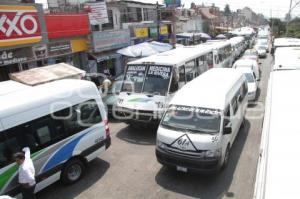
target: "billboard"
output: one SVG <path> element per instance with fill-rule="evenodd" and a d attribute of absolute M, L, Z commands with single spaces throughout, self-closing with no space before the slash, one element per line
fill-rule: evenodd
<path fill-rule="evenodd" d="M 0 47 L 5 47 L 9 46 L 22 45 L 41 42 L 43 38 L 43 28 L 41 24 L 41 20 L 43 20 L 41 14 L 43 14 L 37 6 L 31 5 L 25 5 L 27 6 L 19 5 L 0 5 Z"/>
<path fill-rule="evenodd" d="M 166 5 L 166 7 L 180 7 L 181 5 L 181 0 L 166 0 L 164 1 Z"/>
<path fill-rule="evenodd" d="M 117 31 L 113 31 L 93 32 L 92 35 L 92 43 L 94 52 L 100 52 L 114 49 L 121 48 L 125 47 L 130 45 L 130 34 L 129 30 L 119 30 Z"/>
<path fill-rule="evenodd" d="M 98 1 L 96 2 L 89 2 L 84 4 L 84 8 L 88 13 L 89 18 L 91 26 L 92 25 L 97 25 L 104 24 L 109 22 L 108 17 L 106 2 L 104 1 L 100 2 Z"/>

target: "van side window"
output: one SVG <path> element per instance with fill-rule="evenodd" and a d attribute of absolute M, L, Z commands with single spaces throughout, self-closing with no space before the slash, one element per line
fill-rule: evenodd
<path fill-rule="evenodd" d="M 239 90 L 240 95 L 239 102 L 242 102 L 247 94 L 247 84 L 244 82 L 240 88 L 240 92 Z"/>
<path fill-rule="evenodd" d="M 184 84 L 185 86 L 186 81 L 185 76 L 185 67 L 184 66 L 180 66 L 178 70 L 179 70 L 179 88 L 181 88 Z"/>
<path fill-rule="evenodd" d="M 194 77 L 194 75 L 196 72 L 196 65 L 195 60 L 194 60 L 187 62 L 185 65 L 186 80 L 187 82 L 191 81 Z"/>
<path fill-rule="evenodd" d="M 102 119 L 100 111 L 95 100 L 90 100 L 73 106 L 39 118 L 4 131 L 0 133 L 0 168 L 1 168 L 13 162 L 14 161 L 13 157 L 14 153 L 21 151 L 25 147 L 29 147 L 32 153 L 36 152 L 42 149 L 47 147 L 52 144 L 64 139 L 69 136 L 73 135 L 98 123 L 102 122 Z"/>
<path fill-rule="evenodd" d="M 13 156 L 17 151 L 18 153 L 21 149 L 18 139 L 15 137 L 11 136 L 8 138 L 7 138 L 3 135 L 1 135 L 0 138 L 0 168 L 1 168 L 15 161 L 14 160 Z M 3 133 L 2 131 L 1 133 Z"/>
<path fill-rule="evenodd" d="M 171 82 L 170 88 L 169 92 L 172 93 L 173 93 L 177 91 L 179 87 L 179 76 L 178 72 L 174 66 L 173 71 Z"/>
<path fill-rule="evenodd" d="M 235 95 L 231 101 L 232 111 L 233 109 L 233 115 L 235 115 L 238 109 L 237 96 Z"/>
<path fill-rule="evenodd" d="M 231 115 L 230 111 L 230 107 L 229 106 L 225 109 L 227 110 L 224 112 L 224 125 L 222 126 L 226 127 L 230 122 L 230 115 Z"/>

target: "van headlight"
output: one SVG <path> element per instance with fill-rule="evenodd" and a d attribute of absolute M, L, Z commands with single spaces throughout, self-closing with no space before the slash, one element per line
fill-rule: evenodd
<path fill-rule="evenodd" d="M 205 153 L 205 157 L 209 158 L 220 157 L 221 155 L 221 149 L 216 149 L 218 150 L 207 150 Z"/>
<path fill-rule="evenodd" d="M 157 147 L 163 149 L 167 148 L 166 147 L 166 144 L 165 144 L 162 142 L 158 140 L 157 141 Z"/>

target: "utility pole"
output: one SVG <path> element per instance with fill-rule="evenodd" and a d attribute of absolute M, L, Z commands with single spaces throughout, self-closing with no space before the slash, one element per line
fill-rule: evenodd
<path fill-rule="evenodd" d="M 286 25 L 286 36 L 288 32 L 288 27 L 291 17 L 292 4 L 292 0 L 290 0 L 290 4 L 289 8 L 288 17 Z"/>
<path fill-rule="evenodd" d="M 172 45 L 175 50 L 176 46 L 176 0 L 171 1 L 173 2 L 173 6 L 171 6 L 172 12 L 172 27 L 173 25 L 172 34 L 172 39 L 171 37 L 172 41 Z"/>
<path fill-rule="evenodd" d="M 157 16 L 157 41 L 159 41 L 160 37 L 160 13 L 158 0 L 156 4 L 156 8 L 157 14 L 156 12 Z"/>

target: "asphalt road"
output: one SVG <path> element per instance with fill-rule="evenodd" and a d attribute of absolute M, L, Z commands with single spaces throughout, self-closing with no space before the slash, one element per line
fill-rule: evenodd
<path fill-rule="evenodd" d="M 110 125 L 112 140 L 112 145 L 103 155 L 89 164 L 87 172 L 83 179 L 74 185 L 69 186 L 65 186 L 59 183 L 55 183 L 38 194 L 38 198 L 50 199 L 59 198 L 63 199 L 74 198 L 86 199 L 101 198 L 107 199 L 112 198 L 173 198 L 202 198 L 206 199 L 225 198 L 250 199 L 253 194 L 261 133 L 262 123 L 263 118 L 259 116 L 263 114 L 262 105 L 254 105 L 248 108 L 246 124 L 240 131 L 232 148 L 229 164 L 227 168 L 219 174 L 212 176 L 206 176 L 188 173 L 181 173 L 169 170 L 163 167 L 156 161 L 155 152 L 155 141 L 156 133 L 155 129 L 133 129 L 122 123 L 112 121 Z M 264 104 L 268 79 L 272 60 L 270 56 L 266 59 L 261 59 L 262 77 L 260 83 L 260 89 L 258 102 Z M 254 119 L 253 116 L 259 117 Z"/>

